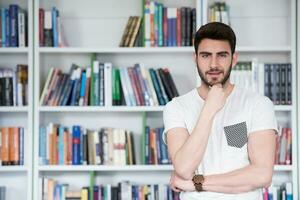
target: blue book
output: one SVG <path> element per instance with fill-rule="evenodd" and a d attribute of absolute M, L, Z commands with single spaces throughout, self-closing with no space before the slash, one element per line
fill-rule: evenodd
<path fill-rule="evenodd" d="M 66 150 L 67 152 L 67 147 L 65 150 L 64 143 L 64 134 L 65 128 L 62 126 L 60 126 L 58 132 L 59 136 L 58 137 L 58 163 L 59 165 L 63 165 L 65 164 L 64 161 L 64 154 Z"/>
<path fill-rule="evenodd" d="M 5 8 L 1 8 L 1 15 L 2 31 L 2 44 L 1 42 L 2 47 L 6 47 L 6 13 L 5 15 L 6 11 L 5 11 L 6 9 Z"/>
<path fill-rule="evenodd" d="M 144 148 L 145 152 L 145 164 L 150 164 L 151 157 L 150 144 L 149 136 L 150 134 L 150 129 L 147 125 L 145 128 L 145 148 L 144 146 L 145 150 Z"/>
<path fill-rule="evenodd" d="M 155 143 L 156 142 L 157 158 L 158 164 L 162 164 L 161 149 L 160 135 L 159 128 L 156 128 L 155 131 L 156 139 Z"/>
<path fill-rule="evenodd" d="M 5 27 L 6 25 L 5 29 L 6 33 L 5 31 L 5 36 L 6 40 L 5 41 L 5 45 L 6 47 L 10 47 L 11 43 L 10 30 L 10 21 L 9 10 L 7 9 L 5 9 Z"/>
<path fill-rule="evenodd" d="M 157 75 L 154 69 L 150 68 L 149 70 L 150 74 L 153 84 L 155 91 L 156 92 L 159 103 L 159 105 L 165 105 L 166 103 L 164 98 L 162 94 L 161 87 L 158 80 Z"/>
<path fill-rule="evenodd" d="M 81 137 L 80 126 L 73 126 L 72 129 L 72 148 L 73 146 L 72 151 L 72 164 L 75 165 L 80 165 L 80 139 Z"/>
<path fill-rule="evenodd" d="M 84 99 L 86 86 L 86 71 L 84 70 L 83 69 L 81 81 L 80 91 L 79 106 L 83 106 Z"/>
<path fill-rule="evenodd" d="M 72 87 L 71 101 L 70 105 L 73 106 L 75 106 L 78 100 L 77 97 L 77 93 L 79 93 L 78 86 L 79 88 L 80 84 L 81 70 L 82 69 L 78 68 L 76 70 L 74 84 L 73 89 Z"/>
<path fill-rule="evenodd" d="M 58 34 L 57 23 L 58 11 L 54 6 L 52 9 L 52 20 L 53 36 L 53 47 L 58 47 Z"/>
<path fill-rule="evenodd" d="M 160 145 L 161 149 L 160 147 L 161 153 L 161 164 L 169 164 L 168 154 L 167 149 L 167 147 L 163 140 L 164 133 L 163 135 L 164 128 L 158 128 L 159 135 L 158 136 L 160 140 Z"/>
<path fill-rule="evenodd" d="M 24 128 L 21 128 L 19 129 L 20 133 L 20 165 L 24 165 Z M 43 158 L 46 158 L 46 154 L 45 152 L 45 157 Z M 44 147 L 45 151 L 46 151 L 46 150 Z"/>
<path fill-rule="evenodd" d="M 13 47 L 18 47 L 18 5 L 12 4 L 10 5 L 9 6 L 9 10 L 10 26 L 10 46 Z"/>
<path fill-rule="evenodd" d="M 46 138 L 47 140 L 46 128 L 43 126 L 41 126 L 39 132 L 39 164 L 41 165 L 45 165 L 46 163 L 46 151 L 47 143 Z M 22 150 L 21 146 L 22 147 L 24 147 L 21 142 L 21 139 L 20 142 L 20 156 L 22 155 L 21 152 L 21 148 Z M 22 132 L 25 133 L 22 131 L 21 131 L 20 135 L 20 139 L 22 136 Z M 24 130 L 22 127 L 21 130 Z M 21 162 L 21 159 L 20 160 Z"/>

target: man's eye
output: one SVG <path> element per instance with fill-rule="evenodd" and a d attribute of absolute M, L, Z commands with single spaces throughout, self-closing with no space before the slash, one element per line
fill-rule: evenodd
<path fill-rule="evenodd" d="M 206 54 L 202 54 L 201 56 L 202 58 L 206 58 L 210 55 Z"/>
<path fill-rule="evenodd" d="M 227 54 L 220 54 L 219 56 L 223 58 L 226 58 L 227 56 Z"/>

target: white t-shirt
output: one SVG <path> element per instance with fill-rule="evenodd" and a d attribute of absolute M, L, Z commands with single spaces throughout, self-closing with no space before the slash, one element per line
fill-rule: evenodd
<path fill-rule="evenodd" d="M 269 129 L 273 129 L 277 131 L 277 124 L 274 111 L 273 103 L 266 97 L 245 89 L 235 87 L 228 97 L 224 106 L 215 116 L 213 122 L 211 132 L 203 159 L 198 168 L 198 173 L 206 175 L 224 173 L 232 171 L 246 166 L 250 164 L 247 148 L 247 140 L 249 135 L 256 131 Z M 204 100 L 198 95 L 197 88 L 184 95 L 175 98 L 166 105 L 163 113 L 165 133 L 172 128 L 179 127 L 186 128 L 191 134 L 196 124 L 201 110 L 204 104 Z M 211 192 L 183 192 L 180 194 L 181 200 L 258 200 L 262 200 L 262 191 L 261 189 L 250 192 L 239 194 L 227 194 Z"/>

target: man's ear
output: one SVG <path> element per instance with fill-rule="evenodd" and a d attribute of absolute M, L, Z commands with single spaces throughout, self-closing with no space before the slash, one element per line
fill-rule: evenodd
<path fill-rule="evenodd" d="M 233 56 L 232 57 L 232 65 L 233 67 L 237 64 L 238 60 L 238 56 L 237 52 L 234 52 Z"/>
<path fill-rule="evenodd" d="M 194 61 L 197 65 L 197 55 L 198 54 L 194 53 Z"/>

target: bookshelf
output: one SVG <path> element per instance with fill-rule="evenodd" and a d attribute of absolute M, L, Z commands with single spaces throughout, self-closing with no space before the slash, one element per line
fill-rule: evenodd
<path fill-rule="evenodd" d="M 32 181 L 33 173 L 33 122 L 33 61 L 33 22 L 32 18 L 33 10 L 33 0 L 13 2 L 5 0 L 0 3 L 0 8 L 8 8 L 10 4 L 15 3 L 25 10 L 28 15 L 27 26 L 28 24 L 28 46 L 24 47 L 0 47 L 0 66 L 11 69 L 16 69 L 17 64 L 24 64 L 28 65 L 28 105 L 24 106 L 0 106 L 0 127 L 24 127 L 26 130 L 24 134 L 24 165 L 4 166 L 0 166 L 0 185 L 6 187 L 6 199 L 31 199 L 32 197 L 33 179 Z"/>
<path fill-rule="evenodd" d="M 29 74 L 28 78 L 29 105 L 21 107 L 0 107 L 0 126 L 22 126 L 27 128 L 25 162 L 25 166 L 0 166 L 0 185 L 7 186 L 7 199 L 32 199 L 37 200 L 39 195 L 39 177 L 46 176 L 63 182 L 74 183 L 77 188 L 89 185 L 89 173 L 94 172 L 96 184 L 107 183 L 117 184 L 120 180 L 130 180 L 136 183 L 167 183 L 173 166 L 167 165 L 160 166 L 142 165 L 140 155 L 140 143 L 143 130 L 144 115 L 150 128 L 163 126 L 162 119 L 163 106 L 147 106 L 131 107 L 123 106 L 99 107 L 93 106 L 79 107 L 69 106 L 61 107 L 39 106 L 39 98 L 50 68 L 55 67 L 67 72 L 73 62 L 81 66 L 90 66 L 90 56 L 95 53 L 100 62 L 112 62 L 114 66 L 131 66 L 140 61 L 148 68 L 168 67 L 177 85 L 180 94 L 186 93 L 197 85 L 197 74 L 193 60 L 194 47 L 126 48 L 118 47 L 125 26 L 129 16 L 142 14 L 142 1 L 138 0 L 113 1 L 95 0 L 88 0 L 84 2 L 79 0 L 50 1 L 44 0 L 26 0 L 17 3 L 28 12 L 28 47 L 22 48 L 0 48 L 0 66 L 13 67 L 20 62 L 28 64 Z M 76 124 L 82 125 L 87 128 L 96 129 L 107 126 L 119 128 L 125 128 L 133 131 L 138 165 L 132 166 L 38 166 L 39 125 L 45 125 L 50 122 L 59 123 L 70 127 Z M 225 2 L 230 6 L 231 22 L 238 39 L 237 51 L 239 55 L 239 60 L 248 61 L 255 57 L 260 62 L 291 62 L 293 66 L 293 71 L 296 72 L 296 59 L 300 54 L 296 55 L 296 0 L 260 1 L 239 1 L 229 0 Z M 298 74 L 292 72 L 293 104 L 275 106 L 276 114 L 280 123 L 292 127 L 293 147 L 293 165 L 289 166 L 278 165 L 274 167 L 274 182 L 278 184 L 287 181 L 293 182 L 294 198 L 298 198 L 298 162 L 300 156 L 297 152 L 300 141 L 297 135 L 297 107 L 296 88 L 300 87 L 296 80 L 300 75 L 298 70 Z M 62 19 L 64 31 L 68 46 L 59 48 L 51 47 L 39 47 L 38 26 L 38 11 L 40 7 L 50 11 L 52 6 L 56 6 Z M 213 1 L 207 0 L 195 0 L 179 1 L 161 0 L 167 6 L 174 7 L 189 6 L 197 9 L 197 27 L 207 21 L 207 7 Z M 5 0 L 0 3 L 1 7 L 8 6 L 11 1 Z M 16 187 L 15 180 L 19 183 Z"/>
<path fill-rule="evenodd" d="M 37 136 L 39 131 L 39 125 L 45 125 L 50 122 L 59 123 L 69 127 L 76 124 L 95 130 L 104 127 L 126 128 L 134 133 L 135 149 L 138 165 L 130 166 L 41 166 L 34 162 L 35 169 L 33 178 L 34 182 L 34 194 L 33 199 L 38 199 L 39 191 L 38 178 L 43 176 L 56 179 L 61 182 L 73 183 L 77 182 L 74 187 L 89 186 L 89 172 L 95 172 L 95 179 L 97 184 L 111 184 L 115 185 L 122 180 L 129 180 L 139 184 L 150 183 L 168 183 L 171 170 L 171 166 L 156 166 L 142 165 L 140 153 L 141 149 L 141 134 L 143 130 L 143 119 L 145 115 L 150 127 L 159 127 L 163 126 L 162 117 L 163 106 L 134 106 L 130 107 L 124 106 L 99 107 L 93 106 L 76 107 L 72 106 L 59 107 L 43 106 L 39 105 L 39 98 L 50 68 L 57 67 L 67 73 L 71 64 L 75 63 L 81 66 L 90 66 L 90 56 L 95 53 L 99 62 L 110 62 L 116 67 L 132 66 L 137 62 L 143 63 L 146 68 L 168 67 L 175 81 L 185 81 L 185 85 L 176 85 L 180 93 L 186 92 L 196 84 L 196 78 L 189 75 L 195 73 L 193 62 L 193 47 L 133 48 L 122 48 L 118 47 L 124 27 L 130 15 L 141 15 L 142 1 L 128 0 L 124 2 L 114 1 L 98 1 L 90 0 L 86 2 L 76 1 L 76 5 L 70 1 L 35 1 L 34 13 L 37 17 L 39 7 L 49 10 L 54 6 L 58 9 L 63 20 L 65 34 L 67 37 L 68 47 L 57 48 L 53 47 L 38 47 L 38 18 L 35 19 L 35 46 L 34 50 L 35 56 L 35 71 L 35 103 L 34 107 L 35 115 L 34 121 L 39 122 L 33 125 Z M 199 1 L 190 0 L 185 2 L 184 6 L 198 7 Z M 166 1 L 167 6 L 183 6 L 180 1 Z M 38 138 L 34 137 L 35 148 L 34 157 L 38 160 Z M 174 55 L 177 55 L 184 60 L 173 60 Z M 144 181 L 145 173 L 149 179 Z M 114 12 L 109 12 L 110 8 L 114 8 Z M 179 66 L 187 66 L 185 69 Z"/>

